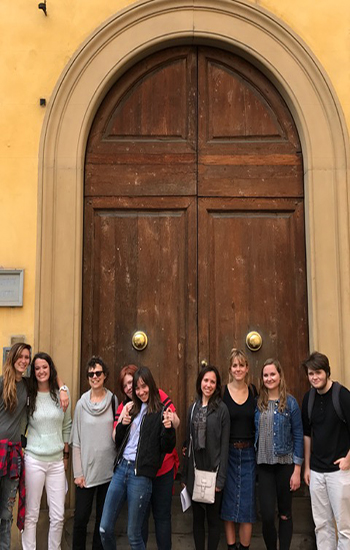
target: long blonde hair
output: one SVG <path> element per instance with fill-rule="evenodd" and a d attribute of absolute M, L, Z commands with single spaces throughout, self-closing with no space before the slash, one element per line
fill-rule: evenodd
<path fill-rule="evenodd" d="M 3 372 L 3 389 L 2 394 L 5 408 L 13 413 L 17 405 L 17 394 L 16 379 L 15 377 L 16 373 L 14 365 L 20 356 L 24 349 L 27 349 L 31 355 L 31 348 L 28 344 L 22 343 L 17 343 L 12 346 L 9 352 L 4 365 Z"/>
<path fill-rule="evenodd" d="M 267 410 L 269 398 L 267 389 L 264 384 L 263 378 L 263 374 L 264 368 L 268 365 L 274 365 L 276 369 L 280 376 L 279 398 L 278 411 L 283 412 L 287 405 L 287 388 L 284 373 L 282 367 L 280 363 L 277 359 L 270 358 L 265 361 L 263 366 L 261 370 L 259 381 L 259 394 L 258 398 L 257 405 L 260 411 Z"/>
<path fill-rule="evenodd" d="M 229 372 L 229 382 L 233 381 L 233 377 L 231 373 L 231 368 L 235 359 L 238 359 L 239 363 L 244 366 L 249 367 L 248 359 L 245 353 L 241 350 L 236 348 L 232 348 L 230 354 L 230 360 L 228 372 Z M 249 372 L 250 371 L 248 371 L 245 377 L 245 383 L 249 386 L 250 379 Z"/>

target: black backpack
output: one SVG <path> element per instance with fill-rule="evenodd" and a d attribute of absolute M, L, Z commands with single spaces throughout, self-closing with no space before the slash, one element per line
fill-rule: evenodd
<path fill-rule="evenodd" d="M 341 421 L 346 422 L 340 403 L 340 390 L 342 386 L 341 384 L 335 381 L 333 382 L 332 395 L 332 399 L 333 405 L 337 415 Z M 316 389 L 312 387 L 309 392 L 308 407 L 308 414 L 309 424 L 311 421 L 311 417 L 312 411 L 314 404 L 316 392 Z"/>

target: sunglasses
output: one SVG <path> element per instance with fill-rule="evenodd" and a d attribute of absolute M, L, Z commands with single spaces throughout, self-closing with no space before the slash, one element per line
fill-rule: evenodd
<path fill-rule="evenodd" d="M 92 378 L 96 375 L 97 379 L 98 378 L 103 374 L 103 370 L 99 370 L 101 371 L 88 372 L 87 376 L 90 378 Z"/>

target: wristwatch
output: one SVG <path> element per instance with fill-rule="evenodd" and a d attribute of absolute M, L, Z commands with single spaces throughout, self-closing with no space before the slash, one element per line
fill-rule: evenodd
<path fill-rule="evenodd" d="M 68 388 L 67 385 L 63 384 L 65 385 L 63 385 L 59 388 L 59 392 L 63 391 L 68 392 Z"/>

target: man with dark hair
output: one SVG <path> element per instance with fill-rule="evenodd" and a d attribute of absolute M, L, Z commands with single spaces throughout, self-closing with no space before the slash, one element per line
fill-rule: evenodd
<path fill-rule="evenodd" d="M 343 386 L 331 380 L 329 360 L 323 353 L 313 352 L 302 364 L 308 377 L 311 387 L 304 397 L 302 407 L 302 413 L 304 433 L 305 461 L 304 479 L 310 490 L 313 517 L 315 525 L 317 548 L 321 550 L 350 550 L 350 392 Z M 336 536 L 335 523 L 337 528 Z"/>

